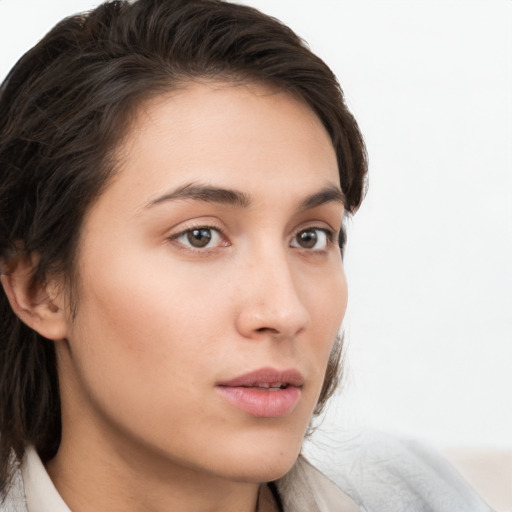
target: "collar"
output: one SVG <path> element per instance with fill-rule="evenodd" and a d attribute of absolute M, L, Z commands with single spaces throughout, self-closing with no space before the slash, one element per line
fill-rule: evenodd
<path fill-rule="evenodd" d="M 22 464 L 21 469 L 25 492 L 27 507 L 29 512 L 71 512 L 61 497 L 50 478 L 41 460 L 34 447 L 29 446 L 26 450 Z"/>

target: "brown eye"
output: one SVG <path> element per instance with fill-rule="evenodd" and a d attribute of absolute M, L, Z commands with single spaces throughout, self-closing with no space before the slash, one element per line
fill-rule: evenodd
<path fill-rule="evenodd" d="M 325 230 L 316 228 L 314 229 L 308 229 L 301 231 L 296 235 L 292 241 L 291 246 L 306 249 L 322 250 L 326 248 L 328 244 L 329 237 Z"/>
<path fill-rule="evenodd" d="M 306 248 L 312 248 L 316 245 L 318 237 L 315 231 L 303 231 L 297 235 L 297 240 L 300 246 Z"/>
<path fill-rule="evenodd" d="M 205 227 L 192 228 L 172 236 L 169 238 L 191 249 L 209 249 L 223 245 L 223 238 L 218 229 L 212 227 L 204 226 Z"/>
<path fill-rule="evenodd" d="M 186 233 L 188 241 L 192 247 L 198 248 L 202 248 L 208 245 L 212 238 L 212 230 L 207 228 L 200 228 L 191 230 Z"/>

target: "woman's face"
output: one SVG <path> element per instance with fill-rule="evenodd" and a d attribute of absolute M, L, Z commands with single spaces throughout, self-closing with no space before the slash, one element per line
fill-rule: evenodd
<path fill-rule="evenodd" d="M 330 138 L 311 109 L 289 95 L 259 85 L 195 84 L 145 103 L 119 153 L 119 172 L 85 217 L 79 250 L 80 301 L 75 319 L 67 321 L 67 341 L 57 342 L 63 409 L 63 447 L 94 457 L 99 445 L 111 462 L 128 455 L 187 471 L 252 482 L 274 479 L 285 473 L 294 462 L 321 388 L 329 355 L 346 308 L 347 290 L 337 238 L 341 226 L 343 209 L 336 158 Z"/>

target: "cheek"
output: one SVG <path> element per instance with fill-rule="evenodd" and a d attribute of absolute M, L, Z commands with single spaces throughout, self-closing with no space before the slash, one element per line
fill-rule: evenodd
<path fill-rule="evenodd" d="M 340 327 L 344 317 L 346 310 L 348 298 L 348 288 L 342 262 L 334 260 L 327 270 L 318 275 L 309 276 L 303 272 L 302 294 L 308 304 L 308 308 L 311 313 L 313 325 L 313 329 L 330 332 L 336 334 Z"/>
<path fill-rule="evenodd" d="M 94 367 L 98 364 L 109 370 L 114 380 L 116 374 L 121 385 L 124 378 L 127 386 L 144 385 L 147 381 L 161 383 L 158 388 L 184 386 L 198 374 L 207 375 L 213 364 L 232 350 L 235 303 L 233 281 L 227 277 L 233 273 L 232 266 L 219 264 L 215 266 L 175 262 L 170 257 L 168 248 L 164 247 L 154 251 L 126 250 L 122 257 L 108 257 L 108 253 L 116 251 L 111 246 L 111 251 L 96 251 L 93 258 L 86 259 L 82 270 L 84 297 L 80 305 L 76 335 L 77 341 L 84 340 L 90 347 L 82 347 L 89 370 L 97 373 Z"/>
<path fill-rule="evenodd" d="M 191 341 L 192 330 L 199 331 L 208 319 L 203 322 L 195 322 L 197 302 L 190 299 L 197 291 L 185 284 L 185 279 L 178 273 L 170 275 L 161 271 L 158 266 L 145 264 L 127 255 L 123 258 L 118 258 L 114 264 L 104 265 L 94 272 L 93 279 L 86 277 L 93 275 L 88 269 L 97 265 L 87 265 L 83 270 L 83 295 L 70 341 L 74 352 L 74 362 L 88 385 L 97 387 L 103 393 L 112 393 L 110 400 L 121 400 L 122 395 L 156 393 L 167 387 L 172 389 L 184 385 L 186 375 L 185 368 L 191 364 L 198 364 L 197 354 L 202 352 L 196 343 L 202 336 L 195 336 L 196 347 Z M 158 387 L 155 382 L 162 382 Z"/>
<path fill-rule="evenodd" d="M 302 350 L 311 361 L 315 361 L 317 372 L 317 392 L 319 393 L 325 374 L 330 354 L 342 323 L 346 310 L 348 298 L 348 288 L 341 260 L 334 260 L 328 271 L 316 276 L 309 276 L 303 272 L 299 275 L 304 279 L 301 283 L 302 297 L 307 306 L 311 316 L 311 323 L 308 336 L 304 337 L 307 344 L 307 348 Z"/>
<path fill-rule="evenodd" d="M 181 285 L 178 275 L 170 282 L 156 272 L 145 272 L 125 273 L 119 268 L 119 280 L 114 272 L 98 286 L 93 287 L 89 294 L 90 300 L 86 300 L 82 305 L 82 325 L 87 327 L 83 330 L 91 342 L 101 350 L 118 352 L 117 357 L 133 359 L 135 364 L 144 362 L 159 363 L 173 353 L 173 357 L 185 356 L 190 344 L 188 339 L 192 326 L 198 331 L 204 322 L 193 322 L 197 315 L 197 301 L 190 300 L 195 291 Z M 128 281 L 123 275 L 131 275 Z"/>
<path fill-rule="evenodd" d="M 101 284 L 91 288 L 79 311 L 73 343 L 74 371 L 79 381 L 77 394 L 83 396 L 88 406 L 88 417 L 101 418 L 105 422 L 149 439 L 157 439 L 164 445 L 168 436 L 181 438 L 194 428 L 198 409 L 203 411 L 205 425 L 210 425 L 212 414 L 204 398 L 213 378 L 212 371 L 224 347 L 217 345 L 217 355 L 211 338 L 220 330 L 211 325 L 215 320 L 214 312 L 198 303 L 195 290 L 185 286 L 179 276 L 166 280 L 156 272 L 139 271 L 133 274 L 129 281 L 123 279 L 124 271 L 120 268 L 105 275 Z"/>

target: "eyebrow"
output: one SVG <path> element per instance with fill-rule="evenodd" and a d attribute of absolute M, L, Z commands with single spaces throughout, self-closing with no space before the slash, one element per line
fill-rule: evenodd
<path fill-rule="evenodd" d="M 146 207 L 152 207 L 161 203 L 168 201 L 183 199 L 190 199 L 208 202 L 212 202 L 234 206 L 242 208 L 247 208 L 250 204 L 250 199 L 247 194 L 234 190 L 199 184 L 190 183 L 182 186 L 171 192 L 165 194 L 148 203 Z"/>
<path fill-rule="evenodd" d="M 334 202 L 339 203 L 345 207 L 345 199 L 343 194 L 341 190 L 336 186 L 330 183 L 318 192 L 311 195 L 305 198 L 300 205 L 299 208 L 300 211 L 304 211 L 315 208 L 327 203 Z"/>
<path fill-rule="evenodd" d="M 243 192 L 231 189 L 200 184 L 192 183 L 182 186 L 151 201 L 146 206 L 146 209 L 168 201 L 189 199 L 222 204 L 229 205 L 241 208 L 246 208 L 250 206 L 251 202 L 250 196 Z M 333 184 L 329 184 L 321 190 L 305 198 L 299 205 L 299 211 L 306 211 L 330 202 L 335 202 L 344 205 L 345 201 L 341 190 Z"/>

